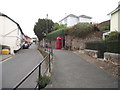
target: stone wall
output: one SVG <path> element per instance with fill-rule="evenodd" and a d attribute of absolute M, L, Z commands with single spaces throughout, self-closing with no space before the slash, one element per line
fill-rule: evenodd
<path fill-rule="evenodd" d="M 85 48 L 84 53 L 94 58 L 98 58 L 98 51 L 96 50 L 92 50 L 86 49 Z"/>
<path fill-rule="evenodd" d="M 51 47 L 54 48 L 55 48 L 56 45 L 56 41 L 51 41 Z"/>
<path fill-rule="evenodd" d="M 92 33 L 86 37 L 85 38 L 81 38 L 73 36 L 65 36 L 65 46 L 67 49 L 74 50 L 81 50 L 85 49 L 85 43 L 88 42 L 101 40 L 102 36 L 101 38 L 102 34 L 101 32 L 95 32 L 93 33 Z"/>
<path fill-rule="evenodd" d="M 104 55 L 104 60 L 109 61 L 116 63 L 120 62 L 119 60 L 120 58 L 120 54 L 113 53 L 105 52 Z"/>
<path fill-rule="evenodd" d="M 105 52 L 104 55 L 104 61 L 109 62 L 110 62 L 117 65 L 120 64 L 119 58 L 120 60 L 120 54 L 114 53 Z M 97 59 L 98 58 L 98 54 L 99 52 L 95 50 L 92 50 L 86 49 L 85 48 L 84 53 L 92 57 Z"/>
<path fill-rule="evenodd" d="M 102 33 L 100 32 L 96 32 L 89 34 L 87 37 L 83 38 L 72 36 L 68 36 L 70 35 L 65 36 L 65 46 L 63 46 L 67 49 L 72 50 L 81 50 L 85 49 L 85 44 L 86 42 L 97 41 L 102 39 Z M 49 47 L 49 45 L 53 47 L 54 49 L 55 47 L 56 41 L 51 41 L 51 43 L 48 41 L 47 40 L 48 45 Z M 41 41 L 41 43 L 42 43 L 42 42 Z"/>

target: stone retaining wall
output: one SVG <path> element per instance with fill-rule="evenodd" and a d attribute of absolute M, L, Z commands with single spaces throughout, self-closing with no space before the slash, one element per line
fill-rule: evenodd
<path fill-rule="evenodd" d="M 104 55 L 104 59 L 107 61 L 115 62 L 118 63 L 120 58 L 120 54 L 113 53 L 105 52 Z"/>
<path fill-rule="evenodd" d="M 70 35 L 65 36 L 65 45 L 67 49 L 74 50 L 84 50 L 86 46 L 85 47 L 85 43 L 89 42 L 98 41 L 102 39 L 101 35 L 102 37 L 101 32 L 95 32 L 93 33 L 92 33 L 89 35 L 83 38 L 72 36 L 68 36 Z"/>
<path fill-rule="evenodd" d="M 117 65 L 120 64 L 119 62 L 120 62 L 119 58 L 120 60 L 120 54 L 113 53 L 107 52 L 105 52 L 104 55 L 104 60 L 110 62 L 111 62 Z M 94 58 L 98 58 L 98 53 L 100 53 L 96 50 L 92 50 L 86 49 L 85 48 L 84 53 Z"/>
<path fill-rule="evenodd" d="M 98 58 L 98 51 L 96 50 L 92 50 L 86 49 L 84 50 L 85 54 L 86 54 L 94 58 Z"/>

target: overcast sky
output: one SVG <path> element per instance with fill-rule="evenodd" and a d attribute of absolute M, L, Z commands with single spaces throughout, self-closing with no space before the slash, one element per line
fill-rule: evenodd
<path fill-rule="evenodd" d="M 65 15 L 72 14 L 79 16 L 80 15 L 85 15 L 90 16 L 94 19 L 92 21 L 96 22 L 100 22 L 108 20 L 110 17 L 106 15 L 109 13 L 117 7 L 118 5 L 119 0 L 0 0 L 0 12 L 5 14 L 12 18 L 14 20 L 19 23 L 24 33 L 29 36 L 32 37 L 34 36 L 34 34 L 33 30 L 35 22 L 37 22 L 38 18 L 42 18 L 40 19 L 46 18 L 46 14 L 48 14 L 48 18 L 54 20 L 52 21 L 57 22 L 60 21 L 63 17 L 64 19 Z"/>

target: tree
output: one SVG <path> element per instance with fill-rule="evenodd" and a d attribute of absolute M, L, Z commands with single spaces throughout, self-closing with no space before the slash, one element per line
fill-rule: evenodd
<path fill-rule="evenodd" d="M 36 24 L 34 26 L 34 32 L 37 37 L 38 37 L 39 41 L 41 41 L 45 36 L 45 34 L 50 33 L 52 30 L 53 32 L 53 26 L 54 24 L 52 20 L 48 19 L 38 19 L 38 23 L 37 21 Z"/>
<path fill-rule="evenodd" d="M 54 29 L 53 27 L 54 31 L 59 29 L 66 28 L 66 25 L 62 24 L 54 23 Z"/>

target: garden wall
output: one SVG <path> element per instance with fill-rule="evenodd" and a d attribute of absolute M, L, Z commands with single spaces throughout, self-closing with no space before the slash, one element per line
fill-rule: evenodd
<path fill-rule="evenodd" d="M 84 53 L 94 58 L 98 58 L 98 51 L 96 50 L 92 50 L 86 49 L 85 48 Z"/>
<path fill-rule="evenodd" d="M 119 62 L 120 56 L 120 54 L 114 53 L 105 52 L 104 55 L 104 60 L 109 61 L 116 63 L 119 63 L 120 61 Z"/>
<path fill-rule="evenodd" d="M 85 43 L 95 41 L 97 41 L 101 40 L 101 35 L 102 37 L 101 32 L 95 32 L 93 33 L 92 33 L 84 38 L 77 37 L 73 36 L 68 36 L 70 35 L 65 36 L 65 48 L 71 50 L 81 50 L 85 49 L 86 46 Z"/>

